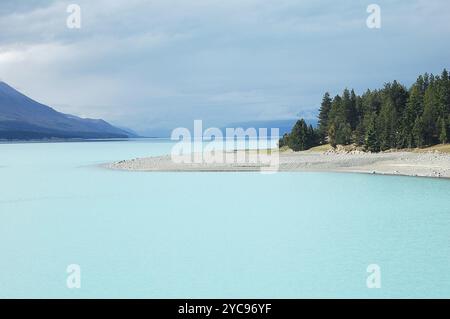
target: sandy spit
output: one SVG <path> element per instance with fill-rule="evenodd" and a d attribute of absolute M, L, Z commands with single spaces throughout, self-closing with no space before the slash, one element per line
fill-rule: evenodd
<path fill-rule="evenodd" d="M 358 152 L 344 153 L 322 153 L 305 151 L 307 152 L 279 152 L 279 160 L 278 171 L 283 172 L 310 171 L 347 172 L 428 177 L 450 178 L 450 154 L 438 153 L 417 153 L 409 152 L 371 153 Z M 256 163 L 234 163 L 228 164 L 220 163 L 208 164 L 204 163 L 198 164 L 174 163 L 170 156 L 160 156 L 120 161 L 103 165 L 103 166 L 111 169 L 133 171 L 164 172 L 239 172 L 260 171 L 261 167 L 266 166 Z"/>

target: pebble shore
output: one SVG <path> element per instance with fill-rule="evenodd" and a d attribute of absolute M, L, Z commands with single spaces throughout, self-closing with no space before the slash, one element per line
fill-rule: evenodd
<path fill-rule="evenodd" d="M 376 174 L 399 175 L 444 178 L 450 178 L 450 154 L 434 152 L 426 153 L 404 152 L 374 153 L 368 153 L 357 151 L 343 153 L 339 152 L 291 152 L 278 152 L 279 160 L 278 171 L 283 172 L 310 171 L 353 172 Z M 149 171 L 183 172 L 202 171 L 219 172 L 260 171 L 264 165 L 256 163 L 214 163 L 210 164 L 204 163 L 175 163 L 169 155 L 156 157 L 140 158 L 121 161 L 104 165 L 108 168 L 113 169 L 132 171 Z"/>

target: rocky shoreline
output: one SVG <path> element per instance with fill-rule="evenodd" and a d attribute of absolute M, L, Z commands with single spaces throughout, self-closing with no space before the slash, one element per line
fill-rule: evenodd
<path fill-rule="evenodd" d="M 279 163 L 276 171 L 283 172 L 311 171 L 345 172 L 396 175 L 443 178 L 450 178 L 450 154 L 436 152 L 420 153 L 403 151 L 382 153 L 367 153 L 357 150 L 353 150 L 348 152 L 338 151 L 314 152 L 309 151 L 301 152 L 294 152 L 290 151 L 278 153 Z M 245 172 L 260 171 L 265 165 L 254 163 L 175 163 L 170 156 L 162 156 L 125 160 L 103 165 L 105 167 L 112 169 L 131 171 L 166 172 Z"/>

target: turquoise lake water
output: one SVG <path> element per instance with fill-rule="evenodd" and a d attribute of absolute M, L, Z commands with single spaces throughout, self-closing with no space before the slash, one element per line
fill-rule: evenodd
<path fill-rule="evenodd" d="M 19 298 L 88 298 L 101 297 L 124 298 L 342 298 L 430 297 L 450 298 L 450 180 L 332 173 L 280 173 L 269 175 L 257 173 L 155 173 L 114 171 L 96 167 L 99 163 L 145 156 L 170 153 L 171 144 L 162 140 L 66 143 L 0 144 L 0 297 Z M 78 264 L 81 268 L 81 289 L 68 289 L 66 285 L 68 264 Z M 381 271 L 381 289 L 367 289 L 367 266 L 371 264 L 379 264 Z"/>

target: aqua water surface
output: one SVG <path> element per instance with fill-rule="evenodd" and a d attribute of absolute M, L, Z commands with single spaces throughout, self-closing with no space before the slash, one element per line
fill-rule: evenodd
<path fill-rule="evenodd" d="M 450 297 L 450 180 L 329 173 L 281 173 L 270 175 L 255 173 L 156 173 L 115 171 L 99 168 L 98 164 L 122 159 L 170 153 L 171 144 L 161 140 L 137 141 L 16 144 L 0 144 L 0 298 L 92 298 L 96 297 L 129 298 L 324 298 Z M 81 265 L 81 289 L 68 289 L 66 267 L 71 264 Z M 381 269 L 381 289 L 367 289 L 367 267 L 376 263 Z"/>

